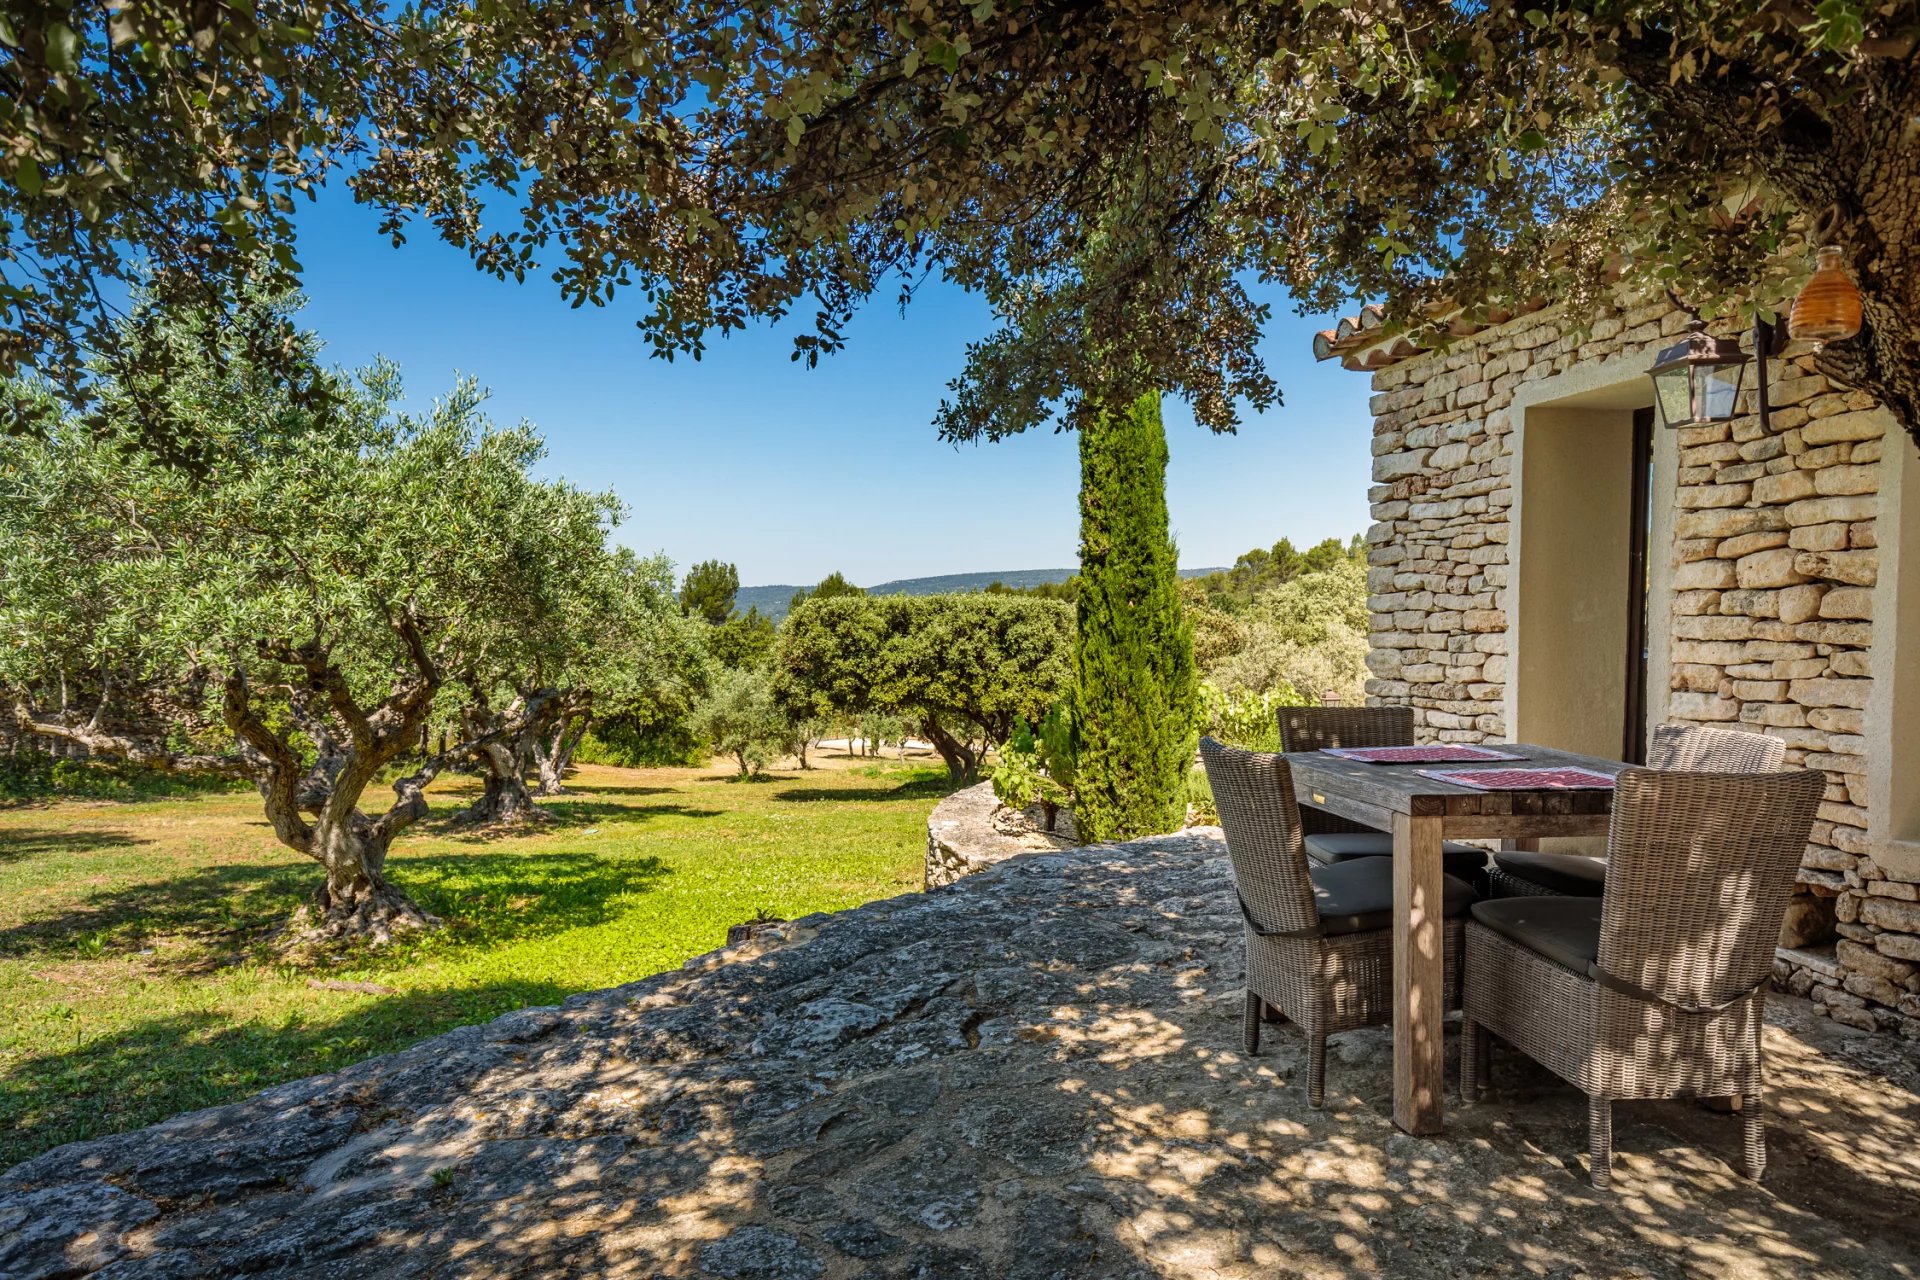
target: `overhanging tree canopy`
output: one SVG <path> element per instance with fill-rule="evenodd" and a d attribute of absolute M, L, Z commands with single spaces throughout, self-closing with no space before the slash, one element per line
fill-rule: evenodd
<path fill-rule="evenodd" d="M 698 353 L 709 331 L 818 305 L 796 357 L 832 351 L 860 301 L 937 271 L 986 294 L 1006 323 L 977 346 L 939 424 L 952 437 L 995 436 L 1158 387 L 1184 395 L 1215 430 L 1278 398 L 1254 348 L 1264 316 L 1243 289 L 1250 275 L 1281 282 L 1309 307 L 1356 295 L 1388 298 L 1394 324 L 1419 325 L 1448 297 L 1476 313 L 1547 297 L 1591 301 L 1618 270 L 1634 285 L 1673 285 L 1704 308 L 1777 306 L 1804 267 L 1792 220 L 1814 220 L 1849 251 L 1866 299 L 1867 333 L 1822 355 L 1824 367 L 1920 427 L 1920 159 L 1917 1 L 1543 0 L 1539 5 L 1375 4 L 912 2 L 879 10 L 844 0 L 679 0 L 604 6 L 482 6 L 428 0 L 418 5 L 296 4 L 248 18 L 182 6 L 71 6 L 0 34 L 5 303 L 14 359 L 55 352 L 132 248 L 153 254 L 168 288 L 230 289 L 259 245 L 289 274 L 287 199 L 336 164 L 395 231 L 422 221 L 502 277 L 550 269 L 567 298 L 601 305 L 631 286 L 646 299 L 641 327 L 658 354 Z"/>

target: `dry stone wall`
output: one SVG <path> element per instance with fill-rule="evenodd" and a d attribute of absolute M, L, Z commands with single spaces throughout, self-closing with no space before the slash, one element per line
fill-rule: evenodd
<path fill-rule="evenodd" d="M 1804 861 L 1787 939 L 1809 947 L 1782 953 L 1779 979 L 1844 1023 L 1920 1037 L 1920 885 L 1894 879 L 1870 858 L 1865 727 L 1878 555 L 1878 482 L 1884 420 L 1868 396 L 1829 384 L 1791 349 L 1773 367 L 1769 432 L 1752 415 L 1679 432 L 1672 575 L 1671 689 L 1653 706 L 1670 720 L 1745 726 L 1783 739 L 1790 763 L 1825 771 L 1829 784 Z M 1528 384 L 1612 356 L 1646 360 L 1683 330 L 1688 317 L 1662 304 L 1602 316 L 1581 336 L 1551 310 L 1524 317 L 1441 351 L 1386 366 L 1375 373 L 1370 593 L 1369 701 L 1412 705 L 1424 739 L 1466 742 L 1502 738 L 1509 655 L 1508 613 L 1516 395 Z"/>
<path fill-rule="evenodd" d="M 1040 831 L 1004 832 L 998 819 L 1003 809 L 989 781 L 958 791 L 937 804 L 929 816 L 924 882 L 926 889 L 939 888 L 1019 854 L 1072 848 L 1074 842 Z"/>

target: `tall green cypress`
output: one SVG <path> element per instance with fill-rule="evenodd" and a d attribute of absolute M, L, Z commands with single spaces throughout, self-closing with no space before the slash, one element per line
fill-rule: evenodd
<path fill-rule="evenodd" d="M 1081 574 L 1077 609 L 1075 715 L 1078 740 L 1075 822 L 1085 840 L 1124 839 L 1176 830 L 1184 819 L 1187 780 L 1194 748 L 1197 688 L 1191 628 L 1183 616 L 1179 597 L 1176 550 L 1169 534 L 1165 491 L 1166 447 L 1158 393 L 1147 393 L 1123 411 L 1088 412 L 1080 428 Z"/>

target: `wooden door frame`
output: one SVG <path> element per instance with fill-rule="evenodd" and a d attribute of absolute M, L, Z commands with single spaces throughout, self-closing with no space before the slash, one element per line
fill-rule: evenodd
<path fill-rule="evenodd" d="M 1627 604 L 1627 670 L 1625 676 L 1625 709 L 1621 760 L 1636 764 L 1644 763 L 1648 728 L 1648 684 L 1651 642 L 1647 632 L 1647 605 L 1651 587 L 1649 569 L 1653 467 L 1654 412 L 1652 408 L 1633 410 L 1632 444 L 1633 456 L 1630 486 L 1630 538 Z"/>

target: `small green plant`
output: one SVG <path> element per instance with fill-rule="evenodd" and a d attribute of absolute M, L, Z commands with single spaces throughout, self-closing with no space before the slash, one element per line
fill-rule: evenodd
<path fill-rule="evenodd" d="M 1254 751 L 1276 752 L 1281 749 L 1277 712 L 1281 707 L 1303 705 L 1309 701 L 1289 686 L 1258 694 L 1228 694 L 1209 681 L 1201 685 L 1201 720 L 1204 732 L 1220 741 Z"/>
<path fill-rule="evenodd" d="M 1038 742 L 1039 756 L 1049 784 L 1040 796 L 1045 826 L 1053 831 L 1059 809 L 1072 804 L 1076 792 L 1078 769 L 1078 741 L 1069 705 L 1063 702 L 1054 706 L 1043 721 Z"/>
<path fill-rule="evenodd" d="M 1015 736 L 1000 748 L 992 782 L 996 797 L 1009 808 L 1022 811 L 1040 799 L 1045 779 L 1030 729 L 1023 723 L 1016 727 Z"/>
<path fill-rule="evenodd" d="M 1054 830 L 1060 809 L 1073 804 L 1077 746 L 1072 731 L 1071 713 L 1065 706 L 1056 706 L 1048 713 L 1037 739 L 1027 723 L 1017 724 L 1013 737 L 1001 747 L 993 780 L 996 796 L 1010 808 L 1024 809 L 1036 803 L 1041 806 L 1044 828 Z"/>
<path fill-rule="evenodd" d="M 1188 775 L 1187 796 L 1194 820 L 1199 823 L 1209 825 L 1218 825 L 1218 815 L 1209 780 L 1204 768 L 1196 767 Z"/>

